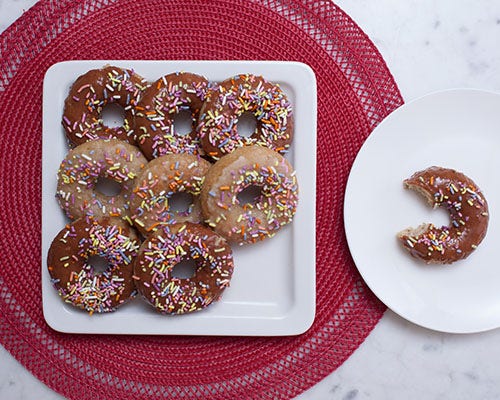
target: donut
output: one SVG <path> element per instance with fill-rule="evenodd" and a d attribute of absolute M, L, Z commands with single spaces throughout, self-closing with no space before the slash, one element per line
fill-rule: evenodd
<path fill-rule="evenodd" d="M 105 217 L 100 219 L 85 217 L 72 222 L 59 232 L 53 241 L 48 251 L 47 264 L 52 283 L 64 301 L 90 313 L 103 313 L 115 311 L 119 307 L 136 294 L 133 277 L 133 261 L 137 254 L 140 247 L 140 241 L 137 233 L 122 219 Z M 97 273 L 88 261 L 91 256 L 103 257 L 108 263 L 107 269 L 101 273 Z"/>
<path fill-rule="evenodd" d="M 71 149 L 60 165 L 58 172 L 58 180 L 56 197 L 61 207 L 70 219 L 77 219 L 84 216 L 92 216 L 96 217 L 107 216 L 120 216 L 130 221 L 128 203 L 135 179 L 147 163 L 147 161 L 138 148 L 118 139 L 101 139 L 93 141 L 89 141 Z M 96 190 L 96 186 L 100 178 L 107 178 L 121 184 L 121 189 L 117 196 L 109 196 Z"/>
<path fill-rule="evenodd" d="M 242 147 L 223 157 L 212 166 L 207 173 L 201 194 L 202 211 L 206 222 L 216 232 L 230 241 L 240 244 L 253 243 L 274 236 L 279 229 L 291 222 L 296 210 L 298 202 L 298 186 L 295 172 L 287 160 L 275 151 L 258 145 Z M 247 187 L 258 187 L 261 191 L 260 195 L 254 203 L 241 204 L 238 195 Z"/>
<path fill-rule="evenodd" d="M 74 145 L 78 145 L 90 140 L 94 140 L 98 138 L 116 138 L 135 144 L 134 124 L 133 120 L 136 104 L 139 100 L 143 91 L 147 86 L 147 82 L 132 70 L 124 69 L 114 66 L 106 66 L 101 69 L 93 69 L 78 77 L 71 87 L 68 95 L 65 101 L 62 122 L 68 141 Z M 114 102 L 124 109 L 124 120 L 122 126 L 116 127 L 108 127 L 104 125 L 102 118 L 103 107 Z"/>
<path fill-rule="evenodd" d="M 209 162 L 195 155 L 185 153 L 164 155 L 149 162 L 137 179 L 130 200 L 131 219 L 139 230 L 145 235 L 156 229 L 161 225 L 185 222 L 199 223 L 203 220 L 199 198 L 205 175 L 211 165 Z M 193 200 L 186 211 L 175 211 L 170 208 L 169 201 L 173 195 L 182 192 L 192 195 Z"/>
<path fill-rule="evenodd" d="M 137 105 L 135 121 L 136 125 L 137 143 L 145 155 L 149 159 L 172 153 L 179 153 L 200 154 L 201 147 L 199 139 L 195 129 L 197 120 L 209 86 L 208 80 L 202 76 L 187 72 L 176 72 L 164 76 L 152 84 L 145 92 L 141 102 Z M 179 134 L 176 130 L 174 124 L 174 118 L 181 111 L 189 111 L 193 122 L 191 131 L 185 135 Z"/>
<path fill-rule="evenodd" d="M 232 251 L 225 239 L 221 237 L 203 225 L 188 223 L 163 226 L 150 235 L 142 244 L 134 265 L 134 277 L 137 289 L 146 300 L 150 304 L 158 311 L 165 314 L 183 314 L 201 310 L 220 298 L 225 288 L 229 286 L 234 267 Z M 194 260 L 196 268 L 193 276 L 189 278 L 180 278 L 173 276 L 173 270 L 182 260 Z"/>
<path fill-rule="evenodd" d="M 429 264 L 449 264 L 467 257 L 474 251 L 484 238 L 487 231 L 489 218 L 487 201 L 478 187 L 471 179 L 462 173 L 456 170 L 435 166 L 417 172 L 403 182 L 405 187 L 415 191 L 427 199 L 428 204 L 434 207 L 444 207 L 450 215 L 450 225 L 438 227 L 430 223 L 421 224 L 417 229 L 407 228 L 398 234 L 399 240 L 405 249 L 413 256 Z"/>
<path fill-rule="evenodd" d="M 270 83 L 262 77 L 249 74 L 241 74 L 225 80 L 210 90 L 200 113 L 198 131 L 203 149 L 207 155 L 216 160 L 240 147 L 250 145 L 260 145 L 282 153 L 288 149 L 293 138 L 293 122 L 292 107 L 286 95 L 277 84 Z M 254 115 L 256 120 L 256 130 L 248 137 L 241 136 L 238 132 L 238 120 L 245 113 L 250 113 Z"/>

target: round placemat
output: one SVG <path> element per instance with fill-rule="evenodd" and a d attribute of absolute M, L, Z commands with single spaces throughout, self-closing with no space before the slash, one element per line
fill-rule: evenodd
<path fill-rule="evenodd" d="M 333 371 L 358 347 L 378 321 L 385 308 L 364 285 L 350 257 L 343 229 L 343 195 L 349 170 L 357 152 L 366 137 L 383 118 L 403 102 L 396 85 L 377 49 L 354 22 L 330 1 L 288 0 L 121 0 L 54 1 L 40 1 L 0 36 L 0 147 L 1 195 L 3 208 L 0 218 L 4 252 L 0 273 L 0 342 L 39 379 L 58 392 L 72 399 L 200 398 L 223 399 L 291 398 L 308 388 Z M 41 300 L 41 157 L 42 85 L 44 73 L 51 64 L 68 59 L 194 59 L 296 60 L 309 64 L 316 73 L 318 86 L 317 271 L 317 317 L 308 332 L 296 337 L 268 338 L 68 335 L 53 331 L 44 323 Z"/>

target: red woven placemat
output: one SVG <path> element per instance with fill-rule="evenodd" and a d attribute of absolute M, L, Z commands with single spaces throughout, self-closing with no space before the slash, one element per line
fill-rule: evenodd
<path fill-rule="evenodd" d="M 390 112 L 402 104 L 401 96 L 380 54 L 356 24 L 330 1 L 288 0 L 178 0 L 165 1 L 126 0 L 52 1 L 39 2 L 0 36 L 0 158 L 2 211 L 0 225 L 4 243 L 0 274 L 0 342 L 34 375 L 58 392 L 72 399 L 200 398 L 223 399 L 292 398 L 333 371 L 358 347 L 380 318 L 384 309 L 364 285 L 350 257 L 344 234 L 342 213 L 344 188 L 350 167 L 361 144 L 374 127 Z M 317 317 L 311 329 L 304 335 L 281 338 L 89 336 L 60 334 L 47 327 L 42 316 L 40 273 L 42 80 L 46 69 L 54 63 L 69 59 L 244 59 L 295 60 L 307 63 L 315 70 L 318 84 L 317 270 Z"/>

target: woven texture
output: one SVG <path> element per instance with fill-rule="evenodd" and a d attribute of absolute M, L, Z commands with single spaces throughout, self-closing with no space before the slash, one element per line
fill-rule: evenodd
<path fill-rule="evenodd" d="M 2 176 L 0 191 L 4 209 L 0 216 L 0 226 L 4 241 L 0 275 L 0 342 L 39 379 L 68 398 L 119 399 L 197 398 L 202 399 L 286 399 L 297 395 L 336 369 L 358 347 L 378 321 L 385 309 L 363 283 L 350 257 L 343 230 L 343 195 L 349 170 L 364 139 L 383 118 L 403 102 L 398 90 L 379 52 L 355 23 L 330 1 L 287 0 L 192 0 L 56 1 L 39 2 L 0 36 L 0 169 Z M 65 335 L 53 331 L 44 323 L 41 300 L 41 154 L 42 84 L 45 71 L 51 64 L 68 59 L 242 59 L 293 60 L 307 63 L 315 70 L 318 84 L 317 270 L 317 315 L 314 325 L 307 333 L 296 337 L 272 338 L 154 337 Z"/>

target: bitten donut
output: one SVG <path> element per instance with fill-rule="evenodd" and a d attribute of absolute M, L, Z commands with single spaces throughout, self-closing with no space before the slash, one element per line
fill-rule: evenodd
<path fill-rule="evenodd" d="M 99 217 L 104 216 L 120 216 L 129 220 L 129 207 L 128 203 L 135 179 L 147 163 L 147 161 L 138 148 L 120 140 L 114 139 L 100 139 L 82 144 L 70 150 L 65 159 L 61 162 L 58 174 L 58 182 L 56 196 L 61 207 L 69 218 L 76 219 L 85 216 Z M 121 189 L 117 196 L 109 196 L 96 190 L 96 186 L 100 178 L 106 178 L 121 184 Z"/>
<path fill-rule="evenodd" d="M 161 225 L 185 222 L 199 223 L 203 220 L 199 197 L 205 176 L 211 164 L 198 156 L 187 154 L 172 154 L 162 156 L 149 162 L 145 169 L 136 180 L 130 202 L 131 218 L 139 230 L 145 235 L 156 229 Z M 192 196 L 192 202 L 186 210 L 174 211 L 170 206 L 170 199 L 177 193 L 183 192 Z"/>
<path fill-rule="evenodd" d="M 262 77 L 249 74 L 241 74 L 228 79 L 215 86 L 209 93 L 200 113 L 198 130 L 203 148 L 206 154 L 216 160 L 239 147 L 257 144 L 282 153 L 288 149 L 293 138 L 293 123 L 292 106 L 285 94 L 277 84 L 270 83 Z M 254 115 L 256 120 L 256 130 L 248 137 L 241 136 L 238 132 L 238 120 L 245 113 L 250 113 Z"/>
<path fill-rule="evenodd" d="M 178 72 L 163 76 L 151 85 L 146 91 L 140 103 L 136 108 L 136 126 L 137 142 L 144 154 L 149 159 L 172 153 L 179 153 L 200 154 L 201 148 L 199 138 L 196 132 L 196 123 L 209 86 L 208 80 L 202 76 L 186 72 Z M 185 135 L 179 134 L 174 125 L 174 118 L 182 111 L 190 112 L 192 121 L 192 130 Z"/>
<path fill-rule="evenodd" d="M 136 293 L 133 277 L 133 261 L 136 256 L 140 246 L 138 235 L 127 223 L 117 218 L 103 218 L 98 220 L 86 217 L 75 221 L 62 229 L 54 239 L 48 252 L 47 263 L 51 281 L 64 301 L 92 313 L 102 313 L 114 311 Z M 101 273 L 97 273 L 89 262 L 89 258 L 94 256 L 103 257 L 108 263 L 107 269 Z"/>
<path fill-rule="evenodd" d="M 132 70 L 119 68 L 115 66 L 107 66 L 101 69 L 93 69 L 77 78 L 73 84 L 65 101 L 62 123 L 69 141 L 73 144 L 78 145 L 90 140 L 101 138 L 116 138 L 135 144 L 134 123 L 134 117 L 135 107 L 147 85 L 146 81 Z M 122 126 L 116 127 L 108 127 L 104 125 L 102 118 L 103 108 L 112 103 L 120 105 L 124 111 L 124 120 Z"/>
<path fill-rule="evenodd" d="M 160 312 L 168 314 L 183 314 L 201 310 L 220 298 L 225 288 L 229 286 L 234 267 L 231 249 L 225 240 L 208 228 L 197 224 L 185 223 L 163 226 L 148 237 L 142 245 L 134 265 L 134 277 L 138 290 L 148 302 Z M 188 278 L 179 278 L 174 276 L 173 270 L 182 260 L 194 260 L 196 267 L 193 277 Z"/>
<path fill-rule="evenodd" d="M 427 263 L 448 264 L 467 257 L 476 249 L 486 235 L 489 218 L 487 202 L 478 186 L 468 177 L 462 173 L 451 169 L 434 166 L 421 171 L 417 172 L 403 182 L 406 188 L 414 190 L 426 198 L 429 204 L 435 207 L 444 207 L 450 215 L 450 226 L 437 227 L 430 223 L 423 224 L 415 229 L 409 228 L 399 233 L 398 237 L 402 245 L 415 257 L 421 259 Z"/>
<path fill-rule="evenodd" d="M 212 166 L 206 175 L 201 194 L 202 211 L 207 224 L 223 237 L 238 244 L 251 243 L 271 237 L 285 225 L 291 222 L 296 210 L 298 202 L 298 186 L 295 172 L 287 160 L 279 154 L 269 149 L 259 146 L 244 146 L 223 157 Z M 238 195 L 248 187 L 259 187 L 261 192 L 258 200 L 241 205 Z"/>

